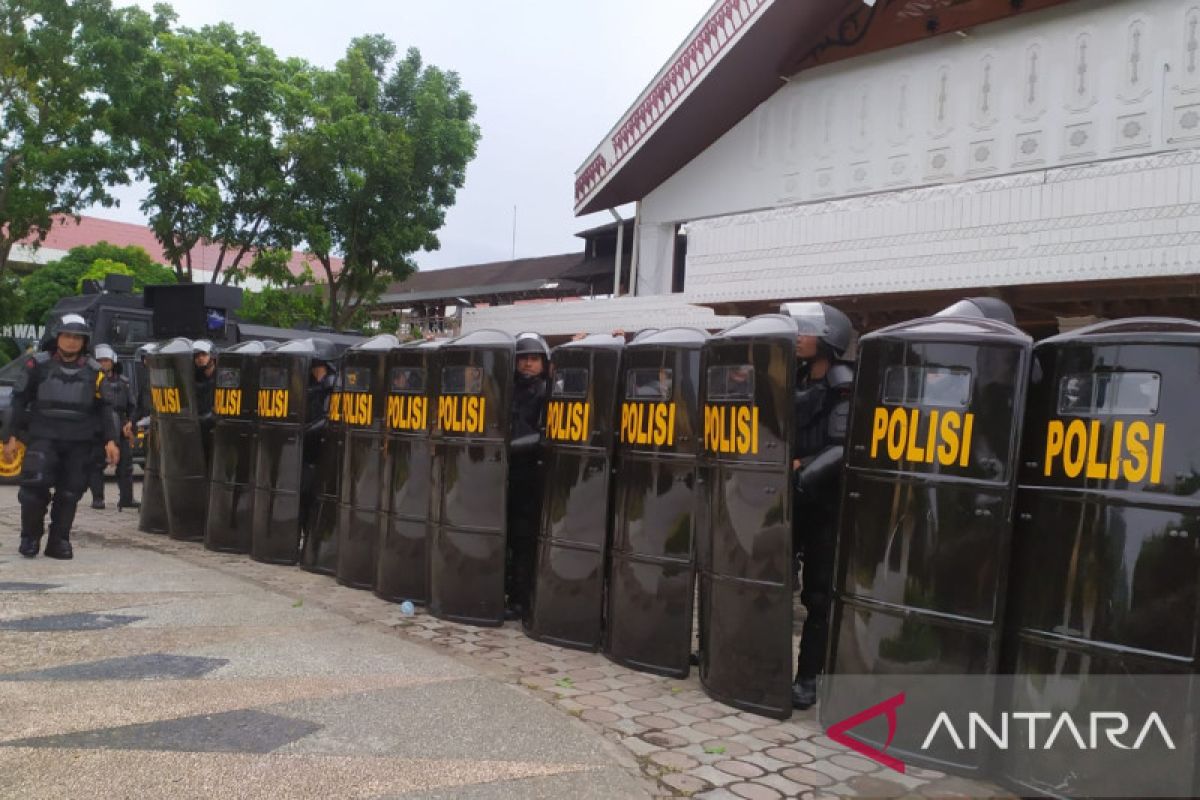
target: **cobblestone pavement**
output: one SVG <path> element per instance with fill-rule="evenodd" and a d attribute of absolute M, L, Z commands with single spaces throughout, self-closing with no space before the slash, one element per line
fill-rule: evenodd
<path fill-rule="evenodd" d="M 208 552 L 201 546 L 137 532 L 135 515 L 82 510 L 76 527 L 110 543 L 148 549 L 244 579 L 309 606 L 315 606 L 362 625 L 387 629 L 397 636 L 447 654 L 499 680 L 528 688 L 565 713 L 578 718 L 634 756 L 656 795 L 713 798 L 760 798 L 797 797 L 815 800 L 831 797 L 1008 797 L 1005 793 L 986 785 L 910 767 L 904 776 L 856 755 L 824 736 L 813 711 L 798 712 L 786 723 L 736 710 L 707 698 L 695 673 L 688 680 L 673 680 L 632 671 L 597 654 L 568 650 L 533 641 L 513 622 L 501 628 L 475 628 L 436 619 L 420 611 L 406 617 L 397 606 L 366 593 L 339 586 L 333 579 L 292 568 L 259 564 L 246 557 Z M 87 536 L 76 558 L 89 558 Z"/>

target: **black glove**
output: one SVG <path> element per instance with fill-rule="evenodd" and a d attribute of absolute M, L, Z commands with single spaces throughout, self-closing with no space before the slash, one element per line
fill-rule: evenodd
<path fill-rule="evenodd" d="M 829 447 L 803 464 L 795 473 L 795 489 L 798 502 L 814 502 L 822 496 L 836 489 L 837 481 L 841 471 L 844 448 L 840 445 Z"/>

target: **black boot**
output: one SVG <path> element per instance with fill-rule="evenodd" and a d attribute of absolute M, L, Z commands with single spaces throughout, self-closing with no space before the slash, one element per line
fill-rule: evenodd
<path fill-rule="evenodd" d="M 44 553 L 45 557 L 63 560 L 69 560 L 73 558 L 73 549 L 68 539 L 64 537 L 56 537 L 52 534 L 47 542 Z"/>
<path fill-rule="evenodd" d="M 93 499 L 91 506 L 92 509 L 100 510 L 104 510 L 106 506 L 105 502 L 103 498 L 99 498 L 97 499 Z"/>
<path fill-rule="evenodd" d="M 817 686 L 815 677 L 797 677 L 795 682 L 792 687 L 792 700 L 794 708 L 800 710 L 807 710 L 817 703 Z"/>
<path fill-rule="evenodd" d="M 117 507 L 119 511 L 126 509 L 139 509 L 141 504 L 138 502 L 131 499 L 127 500 L 119 500 Z"/>
<path fill-rule="evenodd" d="M 61 490 L 55 496 L 51 506 L 49 533 L 44 555 L 51 558 L 66 560 L 73 558 L 73 549 L 69 540 L 70 533 L 76 513 L 78 498 Z"/>
<path fill-rule="evenodd" d="M 41 539 L 44 533 L 44 524 L 45 508 L 28 502 L 21 502 L 21 536 L 18 551 L 24 557 L 34 557 L 39 553 Z"/>

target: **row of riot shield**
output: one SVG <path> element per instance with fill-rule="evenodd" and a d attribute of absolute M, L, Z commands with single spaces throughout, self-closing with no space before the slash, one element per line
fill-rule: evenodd
<path fill-rule="evenodd" d="M 1168 319 L 1133 319 L 1102 323 L 1036 344 L 1008 322 L 970 313 L 961 304 L 938 316 L 893 326 L 861 339 L 843 489 L 831 638 L 819 717 L 830 725 L 903 696 L 904 679 L 931 673 L 945 675 L 942 692 L 918 698 L 908 683 L 908 725 L 856 731 L 851 737 L 905 762 L 994 777 L 1025 792 L 1063 796 L 1110 796 L 1130 774 L 1144 776 L 1135 793 L 1186 797 L 1200 788 L 1194 733 L 1200 721 L 1200 605 L 1199 421 L 1192 410 L 1200 379 L 1200 322 Z M 927 721 L 966 691 L 982 719 L 999 719 L 1011 709 L 1109 714 L 1135 701 L 1150 703 L 1148 676 L 1186 676 L 1161 709 L 1165 727 L 1191 743 L 1182 762 L 1149 752 L 1129 756 L 1119 749 L 1084 765 L 1085 754 L 1065 747 L 1011 747 L 999 752 L 930 747 Z"/>

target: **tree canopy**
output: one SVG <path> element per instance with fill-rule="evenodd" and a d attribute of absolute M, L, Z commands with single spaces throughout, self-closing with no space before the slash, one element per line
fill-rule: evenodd
<path fill-rule="evenodd" d="M 238 31 L 226 23 L 197 29 L 159 29 L 143 60 L 134 171 L 151 187 L 141 207 L 149 216 L 152 229 L 181 280 L 193 280 L 192 248 L 209 241 L 219 248 L 211 280 L 229 282 L 240 277 L 260 252 L 282 248 L 290 251 L 294 243 L 289 229 L 281 225 L 280 210 L 287 202 L 292 169 L 282 137 L 304 117 L 310 94 L 305 90 L 310 68 L 300 60 L 283 61 L 255 35 Z"/>
<path fill-rule="evenodd" d="M 217 261 L 203 265 L 215 281 L 239 283 L 250 275 L 285 284 L 290 251 L 305 248 L 319 261 L 325 285 L 325 320 L 337 326 L 362 317 L 362 305 L 414 271 L 413 255 L 439 247 L 438 234 L 480 140 L 473 102 L 455 73 L 425 64 L 415 48 L 398 57 L 397 45 L 380 34 L 354 39 L 332 70 L 278 55 L 255 35 L 224 23 L 195 29 L 179 26 L 171 7 L 113 9 L 110 0 L 0 0 L 0 278 L 14 244 L 27 238 L 43 240 L 54 218 L 94 204 L 112 205 L 109 188 L 135 177 L 149 186 L 141 207 L 178 281 L 196 277 L 192 256 L 198 244 L 217 247 Z M 32 286 L 37 298 L 26 314 L 41 310 L 53 285 L 78 280 L 77 268 L 61 265 Z"/>
<path fill-rule="evenodd" d="M 157 263 L 143 248 L 135 246 L 122 247 L 103 242 L 94 245 L 72 248 L 64 259 L 41 266 L 22 281 L 23 317 L 26 323 L 41 324 L 49 311 L 61 298 L 78 294 L 85 279 L 103 280 L 104 275 L 114 272 L 133 275 L 135 290 L 139 291 L 149 284 L 174 283 L 175 274 L 171 269 Z"/>
<path fill-rule="evenodd" d="M 13 245 L 29 237 L 36 242 L 44 240 L 56 214 L 73 214 L 90 205 L 113 205 L 110 186 L 127 183 L 132 143 L 123 122 L 127 117 L 130 80 L 134 78 L 130 66 L 138 54 L 135 19 L 145 28 L 149 17 L 136 9 L 113 10 L 108 0 L 0 0 L 0 276 L 6 271 Z"/>
<path fill-rule="evenodd" d="M 318 72 L 315 77 L 312 122 L 288 138 L 296 160 L 296 195 L 291 216 L 297 239 L 304 242 L 324 267 L 330 323 L 337 327 L 352 317 L 363 302 L 375 298 L 390 282 L 402 280 L 414 271 L 413 254 L 440 246 L 436 234 L 465 179 L 466 167 L 475 154 L 480 132 L 473 120 L 476 107 L 455 73 L 424 65 L 418 50 L 411 49 L 397 61 L 395 44 L 381 35 L 356 38 L 332 71 Z M 332 264 L 336 255 L 344 260 L 339 271 Z"/>

